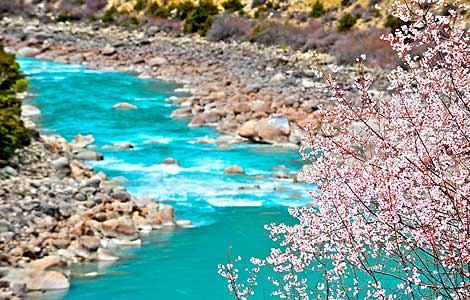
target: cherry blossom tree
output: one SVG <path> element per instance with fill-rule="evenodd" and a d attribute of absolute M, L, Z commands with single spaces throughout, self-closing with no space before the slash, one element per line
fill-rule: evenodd
<path fill-rule="evenodd" d="M 469 5 L 455 1 L 447 3 L 441 0 L 404 0 L 394 2 L 394 15 L 409 24 L 385 37 L 402 60 L 402 66 L 388 73 L 389 89 L 379 96 L 369 91 L 373 78 L 361 68 L 355 82 L 359 97 L 354 97 L 343 91 L 330 74 L 320 68 L 316 68 L 317 75 L 323 78 L 337 102 L 333 108 L 321 110 L 321 126 L 306 128 L 301 154 L 310 164 L 302 172 L 302 176 L 308 183 L 315 183 L 320 187 L 311 193 L 313 206 L 289 209 L 290 214 L 296 219 L 296 225 L 272 224 L 266 226 L 272 240 L 278 244 L 265 259 L 251 259 L 253 266 L 246 284 L 240 283 L 235 265 L 239 259 L 230 259 L 228 264 L 219 266 L 219 273 L 227 279 L 229 288 L 237 299 L 246 299 L 254 292 L 259 268 L 269 268 L 274 275 L 270 279 L 274 286 L 273 296 L 291 299 L 470 299 L 470 37 L 470 32 L 460 12 L 468 10 Z M 365 56 L 358 59 L 360 65 Z"/>

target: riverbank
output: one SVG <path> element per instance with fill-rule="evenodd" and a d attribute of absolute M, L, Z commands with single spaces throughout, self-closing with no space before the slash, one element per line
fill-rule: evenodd
<path fill-rule="evenodd" d="M 185 90 L 191 93 L 190 97 L 174 98 L 173 103 L 182 106 L 173 113 L 173 118 L 191 118 L 190 127 L 212 126 L 221 132 L 233 137 L 258 142 L 294 147 L 300 143 L 302 127 L 310 121 L 319 126 L 318 107 L 333 105 L 334 101 L 319 81 L 315 78 L 311 69 L 313 61 L 307 53 L 289 52 L 273 47 L 262 47 L 249 43 L 208 42 L 195 36 L 173 37 L 160 33 L 153 27 L 143 28 L 139 30 L 126 30 L 115 26 L 105 27 L 99 25 L 55 23 L 43 24 L 36 20 L 27 20 L 20 18 L 4 18 L 0 23 L 2 27 L 1 42 L 15 49 L 18 55 L 75 64 L 83 64 L 92 69 L 110 69 L 135 72 L 142 78 L 157 78 L 185 84 Z M 356 68 L 340 66 L 334 76 L 343 86 L 353 86 L 351 75 L 356 72 Z M 319 55 L 320 62 L 326 69 L 335 62 L 329 55 Z M 368 70 L 376 78 L 383 79 L 381 70 Z M 384 83 L 382 79 L 375 83 L 378 87 Z"/>
<path fill-rule="evenodd" d="M 112 250 L 124 246 L 138 246 L 142 243 L 141 236 L 163 227 L 186 226 L 190 221 L 176 221 L 172 206 L 157 202 L 151 198 L 135 198 L 124 188 L 101 172 L 96 173 L 81 162 L 83 158 L 101 159 L 100 155 L 92 151 L 93 137 L 79 135 L 70 143 L 58 135 L 40 135 L 34 130 L 32 145 L 19 150 L 7 161 L 0 162 L 0 299 L 21 299 L 30 292 L 66 289 L 70 286 L 69 278 L 74 275 L 70 271 L 70 264 L 97 261 L 114 261 L 119 259 Z M 35 107 L 28 105 L 23 111 L 27 124 L 34 124 L 31 119 Z M 99 274 L 89 273 L 82 276 L 95 276 Z"/>

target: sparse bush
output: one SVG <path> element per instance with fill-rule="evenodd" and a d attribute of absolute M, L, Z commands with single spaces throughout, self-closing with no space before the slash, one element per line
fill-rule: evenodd
<path fill-rule="evenodd" d="M 219 10 L 212 0 L 201 0 L 196 8 L 188 14 L 184 24 L 184 31 L 193 33 L 198 32 L 202 37 L 206 35 L 211 26 L 213 16 L 217 14 Z"/>
<path fill-rule="evenodd" d="M 309 14 L 310 17 L 315 18 L 319 18 L 326 13 L 326 10 L 322 1 L 317 0 L 313 5 Z"/>
<path fill-rule="evenodd" d="M 380 39 L 383 34 L 386 34 L 386 30 L 372 29 L 365 31 L 356 31 L 348 33 L 342 35 L 342 38 L 335 43 L 331 50 L 332 54 L 335 55 L 338 64 L 351 64 L 355 63 L 355 59 L 359 57 L 363 54 L 367 54 L 367 59 L 366 61 L 369 66 L 379 66 L 383 68 L 391 68 L 396 67 L 399 63 L 399 58 L 387 42 Z"/>
<path fill-rule="evenodd" d="M 170 19 L 162 18 L 156 18 L 152 17 L 152 18 L 147 17 L 146 19 L 147 23 L 151 26 L 157 27 L 159 30 L 169 34 L 177 36 L 181 34 L 182 32 L 182 21 L 181 21 L 177 19 L 168 18 Z"/>
<path fill-rule="evenodd" d="M 169 8 L 162 6 L 161 6 L 156 2 L 151 2 L 148 6 L 146 11 L 147 15 L 154 17 L 167 18 L 171 17 L 171 13 Z"/>
<path fill-rule="evenodd" d="M 343 15 L 339 21 L 337 27 L 337 31 L 341 32 L 344 31 L 351 29 L 356 23 L 358 18 L 357 17 L 350 14 L 351 13 L 347 13 Z"/>
<path fill-rule="evenodd" d="M 323 25 L 317 20 L 312 20 L 304 29 L 305 35 L 307 39 L 306 43 L 302 50 L 306 51 L 311 50 L 316 50 L 322 52 L 328 52 L 340 37 L 337 31 L 333 30 L 329 30 L 325 29 Z"/>
<path fill-rule="evenodd" d="M 134 6 L 134 10 L 139 12 L 145 9 L 147 5 L 146 0 L 137 0 L 137 1 Z"/>
<path fill-rule="evenodd" d="M 224 9 L 229 12 L 234 12 L 242 10 L 244 6 L 240 0 L 224 0 L 221 5 Z"/>
<path fill-rule="evenodd" d="M 28 85 L 27 82 L 19 71 L 19 66 L 15 61 L 15 56 L 4 51 L 3 46 L 0 45 L 0 74 L 2 74 L 2 80 L 0 83 L 0 159 L 8 159 L 15 150 L 29 144 L 30 142 L 30 133 L 20 118 L 21 110 L 21 100 L 16 97 L 16 93 L 25 91 Z"/>
<path fill-rule="evenodd" d="M 71 22 L 79 19 L 71 13 L 69 12 L 62 12 L 58 14 L 55 19 L 57 23 L 58 22 Z"/>
<path fill-rule="evenodd" d="M 117 10 L 115 6 L 112 6 L 104 11 L 104 13 L 102 17 L 102 22 L 107 23 L 113 22 L 114 20 L 115 15 L 117 12 Z"/>
<path fill-rule="evenodd" d="M 237 16 L 233 15 L 226 14 L 222 14 L 214 17 L 212 25 L 210 29 L 207 34 L 207 39 L 212 41 L 229 40 L 233 40 L 244 41 L 248 40 L 251 32 L 254 26 L 247 20 Z"/>
<path fill-rule="evenodd" d="M 283 44 L 288 45 L 292 49 L 297 49 L 301 48 L 305 45 L 306 41 L 306 37 L 302 29 L 290 25 L 271 22 L 266 22 L 259 24 L 254 28 L 250 38 L 250 41 L 266 45 L 279 45 Z"/>
<path fill-rule="evenodd" d="M 196 6 L 191 0 L 185 0 L 183 1 L 178 3 L 174 3 L 170 5 L 169 10 L 172 11 L 176 10 L 176 17 L 182 20 L 186 19 L 189 14 L 194 10 L 195 10 Z"/>

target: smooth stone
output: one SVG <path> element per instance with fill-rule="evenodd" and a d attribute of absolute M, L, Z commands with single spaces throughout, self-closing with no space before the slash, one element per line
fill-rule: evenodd
<path fill-rule="evenodd" d="M 131 104 L 126 102 L 121 102 L 123 103 L 118 103 L 113 106 L 112 109 L 128 110 L 137 109 L 137 106 Z"/>
<path fill-rule="evenodd" d="M 239 166 L 237 165 L 233 165 L 225 168 L 224 173 L 225 174 L 245 174 L 244 170 Z"/>
<path fill-rule="evenodd" d="M 92 151 L 86 150 L 87 151 L 82 151 L 76 154 L 75 153 L 75 158 L 79 160 L 90 161 L 99 161 L 104 159 L 102 158 L 104 158 L 102 154 Z"/>
<path fill-rule="evenodd" d="M 179 162 L 176 160 L 170 157 L 169 158 L 165 158 L 161 163 L 161 164 L 174 165 L 179 165 Z"/>
<path fill-rule="evenodd" d="M 192 222 L 189 220 L 177 220 L 176 223 L 177 226 L 183 227 L 187 227 L 192 225 Z"/>
<path fill-rule="evenodd" d="M 42 114 L 39 108 L 33 105 L 30 105 L 26 104 L 21 106 L 21 116 L 26 117 L 30 117 L 38 115 Z"/>
<path fill-rule="evenodd" d="M 62 290 L 70 288 L 70 283 L 66 276 L 60 272 L 52 271 L 47 272 L 41 272 L 37 274 L 28 280 L 27 279 L 26 286 L 27 290 L 32 291 Z"/>
<path fill-rule="evenodd" d="M 23 47 L 18 50 L 17 55 L 21 57 L 33 57 L 41 53 L 41 52 L 39 49 L 31 47 Z"/>

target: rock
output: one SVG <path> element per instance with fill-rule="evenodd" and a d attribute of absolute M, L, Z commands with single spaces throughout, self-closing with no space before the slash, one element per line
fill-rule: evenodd
<path fill-rule="evenodd" d="M 61 257 L 57 255 L 53 256 L 47 256 L 43 258 L 34 261 L 30 264 L 29 269 L 35 272 L 48 271 L 48 270 L 57 269 L 62 269 L 66 267 L 67 267 L 67 262 Z"/>
<path fill-rule="evenodd" d="M 90 251 L 97 251 L 100 245 L 100 239 L 94 236 L 81 236 L 79 239 L 79 245 L 84 248 Z"/>
<path fill-rule="evenodd" d="M 114 192 L 110 195 L 112 198 L 120 201 L 123 202 L 129 201 L 131 199 L 131 195 L 128 192 L 124 191 L 117 191 L 115 192 Z"/>
<path fill-rule="evenodd" d="M 0 233 L 2 233 L 10 231 L 11 226 L 10 222 L 9 222 L 6 220 L 0 220 Z"/>
<path fill-rule="evenodd" d="M 40 109 L 35 106 L 31 105 L 26 105 L 26 104 L 21 106 L 21 116 L 24 117 L 30 117 L 40 115 L 41 113 Z"/>
<path fill-rule="evenodd" d="M 191 107 L 184 107 L 176 109 L 171 113 L 171 118 L 188 118 L 192 116 L 192 111 Z"/>
<path fill-rule="evenodd" d="M 284 117 L 271 117 L 273 118 L 263 119 L 258 121 L 254 120 L 250 120 L 246 122 L 242 125 L 238 131 L 238 134 L 243 137 L 249 138 L 255 140 L 277 141 L 281 138 L 284 138 L 287 142 L 287 137 L 290 133 L 291 129 L 288 119 Z"/>
<path fill-rule="evenodd" d="M 277 84 L 281 84 L 285 82 L 286 80 L 286 76 L 282 73 L 281 72 L 276 74 L 270 79 L 270 83 Z"/>
<path fill-rule="evenodd" d="M 179 162 L 176 160 L 170 157 L 169 158 L 165 158 L 161 163 L 161 164 L 174 165 L 179 165 Z"/>
<path fill-rule="evenodd" d="M 168 64 L 168 60 L 166 58 L 159 56 L 155 56 L 157 57 L 154 57 L 148 61 L 148 65 L 152 67 L 159 66 L 163 65 Z"/>
<path fill-rule="evenodd" d="M 135 147 L 131 144 L 132 143 L 127 142 L 118 142 L 113 144 L 113 148 L 118 149 L 131 149 Z"/>
<path fill-rule="evenodd" d="M 139 235 L 135 227 L 133 222 L 130 218 L 126 217 L 118 217 L 120 218 L 108 220 L 102 223 L 101 226 L 102 231 L 105 236 L 113 238 L 116 238 L 120 240 L 124 240 L 131 241 L 137 239 Z"/>
<path fill-rule="evenodd" d="M 101 51 L 101 52 L 103 55 L 110 56 L 116 53 L 117 52 L 115 48 L 109 45 L 105 46 Z"/>
<path fill-rule="evenodd" d="M 192 222 L 189 220 L 177 220 L 176 223 L 177 226 L 183 227 L 187 227 L 192 225 Z"/>
<path fill-rule="evenodd" d="M 256 127 L 258 122 L 257 120 L 250 120 L 246 122 L 239 128 L 238 133 L 240 136 L 248 138 L 252 138 L 257 136 L 257 131 Z"/>
<path fill-rule="evenodd" d="M 83 149 L 90 145 L 94 143 L 95 140 L 92 134 L 85 135 L 77 134 L 71 142 L 70 145 L 71 143 L 72 148 L 79 149 Z"/>
<path fill-rule="evenodd" d="M 51 162 L 53 166 L 54 166 L 56 170 L 61 171 L 65 170 L 69 173 L 71 169 L 69 164 L 69 160 L 65 157 L 61 157 L 56 159 Z"/>
<path fill-rule="evenodd" d="M 41 291 L 56 290 L 69 289 L 70 285 L 69 281 L 65 275 L 59 272 L 53 271 L 46 272 L 42 272 L 35 274 L 31 278 L 27 278 L 26 285 L 27 290 L 32 291 Z"/>
<path fill-rule="evenodd" d="M 60 215 L 61 215 L 66 218 L 71 216 L 74 212 L 75 211 L 75 207 L 71 204 L 67 203 L 63 203 L 59 204 L 58 208 Z"/>
<path fill-rule="evenodd" d="M 88 161 L 99 161 L 104 159 L 102 158 L 104 158 L 102 154 L 92 151 L 86 150 L 87 151 L 82 151 L 76 154 L 75 153 L 75 158 L 79 160 Z"/>
<path fill-rule="evenodd" d="M 103 248 L 98 248 L 97 253 L 97 260 L 100 261 L 115 261 L 119 259 L 111 250 Z"/>
<path fill-rule="evenodd" d="M 225 168 L 224 173 L 225 174 L 245 174 L 244 170 L 239 166 L 237 165 L 233 165 Z"/>
<path fill-rule="evenodd" d="M 17 55 L 21 57 L 34 57 L 42 52 L 39 49 L 30 47 L 23 47 L 18 50 Z"/>
<path fill-rule="evenodd" d="M 120 103 L 116 104 L 111 108 L 115 109 L 126 110 L 130 110 L 137 109 L 138 107 L 129 103 L 125 102 Z"/>
<path fill-rule="evenodd" d="M 14 176 L 18 175 L 18 174 L 17 170 L 16 170 L 10 166 L 6 166 L 2 168 L 1 171 L 3 173 L 10 176 Z"/>

